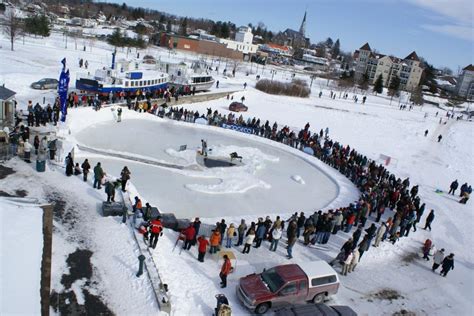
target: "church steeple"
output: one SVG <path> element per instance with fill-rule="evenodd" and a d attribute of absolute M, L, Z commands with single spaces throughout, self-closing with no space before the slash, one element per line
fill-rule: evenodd
<path fill-rule="evenodd" d="M 300 33 L 304 36 L 305 36 L 306 26 L 306 17 L 307 13 L 306 10 L 300 27 L 299 32 Z"/>

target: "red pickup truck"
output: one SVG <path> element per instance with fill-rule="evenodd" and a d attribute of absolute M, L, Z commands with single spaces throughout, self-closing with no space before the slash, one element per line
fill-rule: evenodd
<path fill-rule="evenodd" d="M 282 307 L 293 304 L 299 304 L 309 302 L 316 303 L 321 303 L 329 296 L 337 293 L 340 283 L 337 273 L 329 264 L 324 261 L 316 261 L 299 264 L 290 264 L 277 266 L 264 271 L 260 274 L 252 274 L 241 278 L 237 290 L 237 295 L 244 306 L 258 314 L 263 314 L 271 308 Z"/>

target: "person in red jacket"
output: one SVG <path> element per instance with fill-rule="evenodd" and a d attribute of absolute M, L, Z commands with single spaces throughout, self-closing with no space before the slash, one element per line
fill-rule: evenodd
<path fill-rule="evenodd" d="M 194 227 L 192 223 L 190 226 L 183 231 L 184 237 L 185 235 L 185 240 L 184 244 L 183 249 L 188 250 L 190 249 L 193 243 L 194 237 L 195 239 L 196 232 Z"/>
<path fill-rule="evenodd" d="M 223 257 L 224 261 L 223 265 L 222 265 L 220 273 L 221 283 L 221 288 L 225 288 L 227 285 L 227 275 L 231 272 L 232 268 L 231 262 L 227 255 L 224 255 Z"/>
<path fill-rule="evenodd" d="M 152 220 L 150 224 L 150 232 L 151 234 L 149 247 L 151 247 L 155 250 L 156 246 L 158 239 L 159 236 L 162 232 L 163 227 L 159 218 L 155 218 L 157 219 Z"/>
<path fill-rule="evenodd" d="M 355 214 L 351 212 L 347 217 L 346 222 L 346 226 L 345 231 L 346 233 L 350 232 L 354 224 L 356 218 Z"/>
<path fill-rule="evenodd" d="M 206 236 L 202 235 L 197 239 L 198 245 L 198 261 L 203 262 L 204 262 L 204 258 L 209 242 L 205 237 Z"/>

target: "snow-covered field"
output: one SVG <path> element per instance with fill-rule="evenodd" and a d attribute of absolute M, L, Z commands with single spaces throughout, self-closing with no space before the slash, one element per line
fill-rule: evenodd
<path fill-rule="evenodd" d="M 247 81 L 248 89 L 233 94 L 237 100 L 244 94 L 249 111 L 243 117 L 259 117 L 298 130 L 309 121 L 312 132 L 329 127 L 329 137 L 355 148 L 374 160 L 381 154 L 393 157 L 388 169 L 401 178 L 410 177 L 411 184 L 419 184 L 421 200 L 437 213 L 431 233 L 420 229 L 395 245 L 385 243 L 379 248 L 372 248 L 365 254 L 355 272 L 342 278 L 342 287 L 331 303 L 351 305 L 360 315 L 389 315 L 403 309 L 422 315 L 471 315 L 473 311 L 474 287 L 474 257 L 472 253 L 473 236 L 471 228 L 473 222 L 472 201 L 464 206 L 451 196 L 435 193 L 436 189 L 447 190 L 452 180 L 474 184 L 474 137 L 472 122 L 450 120 L 445 124 L 439 124 L 440 117 L 446 122 L 445 111 L 429 106 L 402 111 L 398 110 L 398 98 L 392 101 L 385 95 L 376 96 L 369 94 L 365 105 L 352 102 L 352 92 L 347 100 L 329 98 L 330 88 L 325 80 L 314 80 L 311 98 L 305 99 L 267 95 L 253 89 L 255 75 L 247 76 L 239 71 L 234 79 L 216 75 L 222 88 L 240 88 Z M 167 122 L 125 110 L 121 127 L 111 123 L 111 113 L 108 108 L 96 113 L 86 109 L 71 110 L 68 126 L 61 128 L 61 132 L 67 139 L 103 149 L 178 163 L 192 162 L 191 154 L 178 158 L 175 151 L 182 143 L 195 150 L 201 138 L 207 137 L 211 147 L 227 152 L 232 148 L 238 148 L 263 159 L 262 168 L 256 172 L 257 178 L 272 187 L 247 187 L 246 193 L 230 193 L 232 207 L 244 197 L 272 192 L 272 196 L 262 196 L 254 213 L 246 210 L 245 219 L 254 220 L 264 212 L 283 214 L 322 207 L 331 201 L 337 193 L 331 182 L 336 181 L 340 187 L 339 196 L 326 208 L 344 206 L 354 198 L 353 187 L 335 171 L 319 162 L 303 161 L 298 153 L 281 145 L 215 128 L 190 127 L 183 123 Z M 114 219 L 100 217 L 94 207 L 104 196 L 77 179 L 67 179 L 58 171 L 49 171 L 35 182 L 59 187 L 74 204 L 90 207 L 88 213 L 76 215 L 85 220 L 78 228 L 90 236 L 85 242 L 94 250 L 93 260 L 99 279 L 93 288 L 104 297 L 108 307 L 118 314 L 149 314 L 156 311 L 149 284 L 132 276 L 137 256 L 129 232 Z M 283 244 L 275 254 L 267 250 L 268 244 L 243 256 L 236 248 L 237 270 L 230 276 L 228 288 L 222 291 L 218 283 L 219 262 L 208 257 L 205 263 L 198 263 L 196 249 L 186 252 L 172 251 L 177 235 L 167 231 L 154 252 L 155 261 L 164 280 L 169 286 L 174 315 L 210 315 L 215 305 L 214 295 L 221 292 L 226 294 L 236 315 L 247 314 L 235 297 L 235 286 L 241 276 L 287 261 Z M 88 58 L 91 70 L 109 64 L 111 49 L 104 43 L 97 42 L 90 53 L 64 47 L 61 36 L 54 35 L 46 40 L 25 38 L 25 46 L 20 41 L 16 43 L 16 51 L 11 53 L 6 38 L 0 39 L 0 78 L 8 88 L 15 90 L 21 107 L 25 107 L 27 100 L 51 102 L 55 93 L 31 90 L 30 83 L 43 77 L 58 77 L 61 59 L 66 55 L 73 75 L 78 71 L 77 58 Z M 105 170 L 116 176 L 125 163 L 131 169 L 133 186 L 145 198 L 167 211 L 182 203 L 189 207 L 191 202 L 167 191 L 157 192 L 149 187 L 169 184 L 203 203 L 212 203 L 197 197 L 209 195 L 202 190 L 216 189 L 214 180 L 198 179 L 161 168 L 90 154 L 91 160 L 102 160 Z M 430 271 L 431 264 L 421 260 L 420 247 L 426 238 L 432 239 L 436 247 L 455 253 L 455 268 L 445 279 Z M 62 290 L 59 278 L 67 267 L 64 261 L 68 253 L 74 251 L 67 241 L 69 232 L 56 222 L 53 262 L 57 275 L 53 277 L 53 289 Z M 349 235 L 341 233 L 331 237 L 328 251 L 295 245 L 293 262 L 332 259 Z M 282 182 L 282 190 L 310 190 L 315 181 L 323 181 L 332 192 L 319 192 L 316 198 L 300 201 L 291 192 L 284 196 L 274 190 Z M 220 99 L 186 106 L 203 113 L 208 107 L 226 113 L 229 100 Z M 383 289 L 391 289 L 400 293 L 401 297 L 391 300 L 380 299 L 376 294 Z M 146 53 L 168 59 L 168 52 L 150 47 Z M 170 138 L 146 137 L 156 128 L 157 133 L 175 133 Z M 36 174 L 22 166 L 22 162 L 13 162 L 14 166 L 31 177 Z M 230 210 L 231 217 L 222 215 L 229 222 L 239 223 L 241 217 Z M 275 78 L 289 81 L 290 73 L 278 71 Z M 263 78 L 269 77 L 271 67 L 267 66 L 263 73 L 258 72 Z M 274 207 L 279 199 L 285 200 L 285 207 Z M 217 202 L 222 208 L 222 214 L 226 214 L 227 203 Z M 280 167 L 284 173 L 275 175 L 271 171 Z M 298 183 L 291 176 L 300 176 L 305 184 Z M 204 218 L 204 222 L 215 223 L 216 218 Z M 193 58 L 181 54 L 169 58 Z M 212 202 L 222 196 L 213 192 Z M 78 157 L 89 156 L 86 152 L 77 152 Z M 436 138 L 440 133 L 444 137 L 439 144 Z M 192 142 L 181 142 L 192 135 Z M 90 126 L 90 130 L 80 130 L 82 126 Z M 429 130 L 428 138 L 423 136 L 424 130 Z M 31 184 L 22 181 L 27 190 Z M 248 176 L 256 169 L 246 170 Z M 322 99 L 316 95 L 322 90 Z M 168 126 L 165 131 L 158 126 Z"/>

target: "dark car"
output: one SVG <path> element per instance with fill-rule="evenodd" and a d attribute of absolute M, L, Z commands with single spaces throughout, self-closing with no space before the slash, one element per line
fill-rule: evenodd
<path fill-rule="evenodd" d="M 44 90 L 47 89 L 57 89 L 58 85 L 58 80 L 51 78 L 44 78 L 40 80 L 31 84 L 31 88 L 36 89 Z"/>
<path fill-rule="evenodd" d="M 348 306 L 330 306 L 323 304 L 314 304 L 310 305 L 294 305 L 290 307 L 286 307 L 275 311 L 275 316 L 357 316 L 357 313 L 353 309 Z"/>
<path fill-rule="evenodd" d="M 229 110 L 232 111 L 236 112 L 247 111 L 248 109 L 249 108 L 242 103 L 240 102 L 232 102 L 229 106 Z"/>

